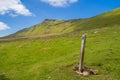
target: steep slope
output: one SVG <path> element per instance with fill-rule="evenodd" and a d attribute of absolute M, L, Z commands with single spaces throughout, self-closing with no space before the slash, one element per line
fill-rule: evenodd
<path fill-rule="evenodd" d="M 83 30 L 93 29 L 97 28 L 108 27 L 116 26 L 120 25 L 120 9 L 119 8 L 112 11 L 108 12 L 107 12 L 103 14 L 97 16 L 87 19 L 86 20 L 81 22 L 82 21 L 77 22 L 76 25 L 77 28 L 76 28 L 78 31 Z"/>
<path fill-rule="evenodd" d="M 47 19 L 45 20 L 41 23 L 36 25 L 29 28 L 24 29 L 14 34 L 10 35 L 11 36 L 22 37 L 33 36 L 48 35 L 54 35 L 67 33 L 73 31 L 73 28 L 75 27 L 72 26 L 73 22 L 71 21 L 57 20 Z M 76 19 L 75 21 L 77 21 Z"/>
<path fill-rule="evenodd" d="M 98 28 L 107 27 L 117 26 L 120 25 L 120 10 L 118 7 L 118 9 L 108 12 L 105 13 L 97 16 L 86 19 L 82 19 L 68 20 L 57 20 L 47 19 L 41 23 L 36 25 L 29 28 L 27 28 L 17 32 L 17 33 L 7 36 L 10 37 L 22 37 L 37 36 L 55 35 L 57 35 L 71 32 L 76 31 L 80 31 L 85 30 Z"/>

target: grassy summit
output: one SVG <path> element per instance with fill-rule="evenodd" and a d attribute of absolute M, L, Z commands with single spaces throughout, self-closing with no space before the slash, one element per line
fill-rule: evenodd
<path fill-rule="evenodd" d="M 120 41 L 120 24 L 119 20 L 120 15 L 118 14 L 120 10 L 118 9 L 107 13 L 99 15 L 98 16 L 86 19 L 68 20 L 69 21 L 59 20 L 45 20 L 44 22 L 33 27 L 27 28 L 29 29 L 24 29 L 14 34 L 9 36 L 8 39 L 12 36 L 13 37 L 29 37 L 29 38 L 18 41 L 16 40 L 9 42 L 0 41 L 0 80 L 119 80 L 120 78 L 119 73 L 120 75 L 120 53 L 120 45 L 119 47 Z M 85 66 L 91 68 L 99 70 L 99 74 L 94 76 L 82 77 L 76 74 L 73 70 L 76 64 L 78 63 L 79 59 L 80 46 L 81 42 L 81 38 L 82 34 L 87 34 L 87 39 L 85 55 Z M 44 36 L 44 37 L 35 38 L 31 38 L 31 36 Z M 54 34 L 54 36 L 45 36 L 46 35 L 50 34 Z M 109 16 L 106 15 L 108 14 Z"/>

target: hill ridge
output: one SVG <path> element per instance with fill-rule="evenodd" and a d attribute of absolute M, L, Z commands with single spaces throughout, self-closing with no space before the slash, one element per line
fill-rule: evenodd
<path fill-rule="evenodd" d="M 80 31 L 85 30 L 92 29 L 105 27 L 109 27 L 113 26 L 120 25 L 119 20 L 120 22 L 120 8 L 117 8 L 117 9 L 101 14 L 100 15 L 89 18 L 83 19 L 78 19 L 64 20 L 50 19 L 46 19 L 42 22 L 38 24 L 28 28 L 25 28 L 13 34 L 6 36 L 7 37 L 23 37 L 38 36 L 42 35 L 55 34 L 63 34 L 72 32 L 76 31 Z"/>

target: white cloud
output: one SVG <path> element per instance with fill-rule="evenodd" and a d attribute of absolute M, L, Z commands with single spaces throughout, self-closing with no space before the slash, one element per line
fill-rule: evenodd
<path fill-rule="evenodd" d="M 6 26 L 8 25 L 2 22 L 0 22 L 0 31 L 8 29 L 10 29 L 10 27 L 8 26 Z"/>
<path fill-rule="evenodd" d="M 31 16 L 32 14 L 21 2 L 20 0 L 0 0 L 0 14 L 2 15 L 7 14 L 14 15 L 14 16 L 18 15 Z"/>
<path fill-rule="evenodd" d="M 73 3 L 75 3 L 79 0 L 41 0 L 41 2 L 44 2 L 52 6 L 57 7 L 64 7 L 68 6 Z"/>

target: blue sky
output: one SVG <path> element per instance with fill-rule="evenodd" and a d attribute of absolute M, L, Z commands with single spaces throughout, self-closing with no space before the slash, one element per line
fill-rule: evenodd
<path fill-rule="evenodd" d="M 41 22 L 45 19 L 62 19 L 66 20 L 70 19 L 87 18 L 98 15 L 99 14 L 115 9 L 120 7 L 120 0 L 0 0 L 0 36 L 5 36 L 13 33 L 24 28 L 29 27 L 33 25 L 37 24 Z"/>

